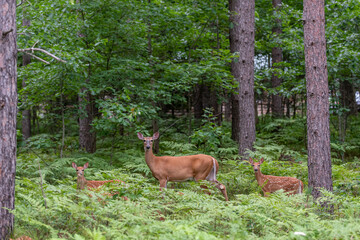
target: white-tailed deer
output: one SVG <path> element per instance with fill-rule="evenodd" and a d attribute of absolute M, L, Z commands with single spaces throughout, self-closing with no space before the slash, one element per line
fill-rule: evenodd
<path fill-rule="evenodd" d="M 14 239 L 17 240 L 31 240 L 33 239 L 27 236 L 21 236 L 21 237 Z M 10 240 L 14 240 L 12 239 L 10 238 Z"/>
<path fill-rule="evenodd" d="M 260 166 L 264 161 L 264 157 L 258 162 L 254 162 L 252 158 L 250 158 L 249 161 L 253 168 L 255 173 L 255 176 L 259 186 L 261 187 L 265 197 L 267 197 L 269 193 L 272 193 L 281 189 L 282 189 L 289 194 L 287 195 L 301 194 L 303 191 L 304 186 L 302 181 L 298 179 L 293 177 L 279 176 L 264 175 L 261 173 Z"/>
<path fill-rule="evenodd" d="M 78 167 L 73 161 L 72 166 L 75 170 L 76 168 L 77 176 L 77 189 L 82 190 L 83 188 L 84 190 L 86 186 L 88 190 L 92 190 L 98 188 L 107 183 L 112 182 L 118 182 L 124 184 L 124 182 L 119 180 L 110 180 L 102 181 L 86 180 L 85 176 L 84 175 L 84 170 L 89 167 L 89 163 L 85 163 L 85 165 L 81 167 L 81 166 Z M 108 193 L 108 195 L 112 196 L 113 195 L 117 193 Z M 128 200 L 128 198 L 124 196 L 121 199 Z"/>
<path fill-rule="evenodd" d="M 154 177 L 159 180 L 160 188 L 167 188 L 167 181 L 180 182 L 190 180 L 207 180 L 211 182 L 221 191 L 227 202 L 228 200 L 226 189 L 224 185 L 217 181 L 216 176 L 219 167 L 217 160 L 211 156 L 202 154 L 197 155 L 181 156 L 173 157 L 175 156 L 155 156 L 152 151 L 153 141 L 159 138 L 159 133 L 157 132 L 151 137 L 145 137 L 139 132 L 137 134 L 138 138 L 144 142 L 145 160 Z"/>

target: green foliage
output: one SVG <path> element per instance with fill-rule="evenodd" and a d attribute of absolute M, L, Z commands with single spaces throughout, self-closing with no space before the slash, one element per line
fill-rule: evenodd
<path fill-rule="evenodd" d="M 36 149 L 21 149 L 17 162 L 15 225 L 15 236 L 26 235 L 36 239 L 223 239 L 298 239 L 294 232 L 304 232 L 309 239 L 355 238 L 359 236 L 360 203 L 359 198 L 359 161 L 333 166 L 334 193 L 323 192 L 324 199 L 334 206 L 333 214 L 329 215 L 319 205 L 314 203 L 308 193 L 289 197 L 281 191 L 266 198 L 262 197 L 260 188 L 256 182 L 252 168 L 246 161 L 240 163 L 231 144 L 228 149 L 223 145 L 214 156 L 219 160 L 220 166 L 218 180 L 226 185 L 230 202 L 225 202 L 221 193 L 207 181 L 179 183 L 169 183 L 167 189 L 160 192 L 157 180 L 153 178 L 145 162 L 142 144 L 134 134 L 130 136 L 117 137 L 114 154 L 109 154 L 109 147 L 114 138 L 107 138 L 99 142 L 98 152 L 94 154 L 87 154 L 79 152 L 65 152 L 66 158 L 59 159 L 57 155 Z M 266 161 L 262 168 L 263 174 L 298 177 L 307 185 L 306 158 L 290 148 L 270 146 L 261 147 L 251 155 L 257 158 L 264 157 Z M 187 143 L 185 134 L 167 135 L 174 129 L 170 129 L 162 136 L 160 148 L 163 155 L 182 155 L 200 153 L 195 145 Z M 121 179 L 126 185 L 108 184 L 95 191 L 77 191 L 75 170 L 71 166 L 71 162 L 76 162 L 79 166 L 89 161 L 90 165 L 86 172 L 86 178 L 91 180 Z M 294 161 L 278 161 L 278 156 L 282 153 L 300 157 Z M 43 179 L 43 194 L 40 185 L 39 163 Z M 31 138 L 30 144 L 40 143 L 38 138 Z M 204 192 L 200 185 L 205 185 L 209 188 Z M 127 197 L 130 201 L 124 201 L 122 197 Z M 108 192 L 116 193 L 109 197 Z"/>
<path fill-rule="evenodd" d="M 199 150 L 210 153 L 218 154 L 223 156 L 229 153 L 234 153 L 234 148 L 226 148 L 234 145 L 230 137 L 230 132 L 228 127 L 224 122 L 225 126 L 218 126 L 216 122 L 216 115 L 215 117 L 210 109 L 204 109 L 204 113 L 201 127 L 196 131 L 195 131 L 191 137 L 191 141 Z"/>
<path fill-rule="evenodd" d="M 261 197 L 261 190 L 256 181 L 251 166 L 239 160 L 237 144 L 230 139 L 230 125 L 226 122 L 219 126 L 215 123 L 213 114 L 207 110 L 199 128 L 194 128 L 192 136 L 187 130 L 189 123 L 186 117 L 170 118 L 165 114 L 167 109 L 184 110 L 192 98 L 194 85 L 206 84 L 216 89 L 220 99 L 228 96 L 236 86 L 230 72 L 229 30 L 228 1 L 133 1 L 119 0 L 63 1 L 35 0 L 28 4 L 25 2 L 17 8 L 18 48 L 39 47 L 67 61 L 61 63 L 40 52 L 33 53 L 51 63 L 47 65 L 35 59 L 26 67 L 21 64 L 23 53 L 19 53 L 18 70 L 19 110 L 31 109 L 37 134 L 25 142 L 19 141 L 16 180 L 15 236 L 27 235 L 35 239 L 281 239 L 358 239 L 360 235 L 359 223 L 360 209 L 359 149 L 360 139 L 360 117 L 349 119 L 345 142 L 339 142 L 337 129 L 331 130 L 334 193 L 323 192 L 324 198 L 319 200 L 331 203 L 335 208 L 330 216 L 318 203 L 314 203 L 308 192 L 301 196 L 288 197 L 280 191 L 267 198 Z M 270 1 L 256 1 L 256 61 L 255 88 L 257 96 L 262 97 L 277 93 L 284 97 L 305 101 L 302 7 L 301 1 L 288 1 L 275 13 Z M 148 128 L 151 119 L 158 119 L 161 133 L 160 154 L 173 156 L 202 153 L 212 154 L 220 163 L 218 180 L 226 185 L 231 202 L 224 202 L 221 193 L 206 181 L 169 184 L 169 189 L 159 192 L 158 181 L 154 178 L 145 162 L 143 149 L 135 134 L 139 130 L 152 134 Z M 306 117 L 287 119 L 273 119 L 269 117 L 260 117 L 254 152 L 249 156 L 266 159 L 262 169 L 265 174 L 297 177 L 307 184 L 306 153 Z M 337 90 L 340 81 L 347 80 L 358 88 L 359 64 L 359 0 L 334 1 L 326 2 L 326 27 L 330 88 Z M 98 137 L 96 154 L 87 154 L 79 151 L 77 118 L 84 113 L 79 110 L 78 101 L 85 93 L 89 93 L 98 111 L 92 124 Z M 79 165 L 89 162 L 91 166 L 85 171 L 88 180 L 121 179 L 126 185 L 107 184 L 95 192 L 77 191 L 75 172 L 70 163 L 75 162 Z M 283 48 L 284 61 L 277 64 L 277 69 L 271 68 L 268 59 L 274 46 Z M 66 133 L 63 159 L 59 158 L 61 140 L 62 109 L 64 113 Z M 280 87 L 272 88 L 269 80 L 274 73 L 284 80 Z M 272 33 L 276 17 L 281 20 L 282 33 L 279 37 Z M 344 114 L 348 109 L 340 109 L 335 98 L 331 98 L 337 104 L 332 114 Z M 30 27 L 22 25 L 24 18 L 31 21 Z M 304 232 L 306 236 L 297 236 L 294 232 Z M 206 193 L 199 185 L 207 185 Z"/>

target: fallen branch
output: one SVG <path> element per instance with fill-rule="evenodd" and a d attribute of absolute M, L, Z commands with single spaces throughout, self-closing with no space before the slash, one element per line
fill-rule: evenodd
<path fill-rule="evenodd" d="M 41 58 L 36 56 L 36 55 L 26 52 L 24 53 L 28 55 L 29 55 L 35 58 L 35 59 L 39 59 L 38 60 L 43 62 L 47 64 L 51 64 L 45 60 Z"/>
<path fill-rule="evenodd" d="M 33 52 L 34 51 L 38 51 L 42 52 L 58 61 L 65 63 L 66 63 L 66 61 L 61 59 L 58 57 L 52 54 L 45 50 L 44 49 L 31 47 L 31 48 L 22 49 L 18 49 L 19 52 L 25 52 L 25 53 L 30 55 L 32 54 L 28 53 L 29 51 Z M 40 60 L 37 56 L 36 58 Z M 33 55 L 31 56 L 36 56 L 34 55 Z M 44 59 L 43 61 L 45 61 Z"/>

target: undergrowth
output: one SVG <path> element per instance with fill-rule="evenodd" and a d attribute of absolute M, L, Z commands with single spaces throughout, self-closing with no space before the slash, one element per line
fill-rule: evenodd
<path fill-rule="evenodd" d="M 75 139 L 71 137 L 65 140 L 70 146 L 65 150 L 63 158 L 59 158 L 59 148 L 56 138 L 45 134 L 32 138 L 27 146 L 19 148 L 17 163 L 16 185 L 15 236 L 27 235 L 35 239 L 95 239 L 289 239 L 360 239 L 360 162 L 358 158 L 339 163 L 333 165 L 334 193 L 323 192 L 324 198 L 334 207 L 331 214 L 321 208 L 321 204 L 314 203 L 307 188 L 304 194 L 290 197 L 280 191 L 267 198 L 262 196 L 262 192 L 256 181 L 251 166 L 245 161 L 240 161 L 237 152 L 237 146 L 230 138 L 229 125 L 219 127 L 209 124 L 201 128 L 192 136 L 197 139 L 189 143 L 189 136 L 178 131 L 175 138 L 171 129 L 160 140 L 160 155 L 184 155 L 201 153 L 210 154 L 218 160 L 220 165 L 218 180 L 226 186 L 230 201 L 226 203 L 221 193 L 206 181 L 178 183 L 169 183 L 167 190 L 159 191 L 158 182 L 152 175 L 144 160 L 143 145 L 134 134 L 116 138 L 115 144 L 113 138 L 104 138 L 99 140 L 96 154 L 89 154 L 73 149 Z M 256 149 L 250 156 L 259 159 L 263 156 L 266 160 L 262 167 L 262 173 L 271 175 L 298 177 L 307 187 L 307 173 L 306 152 L 299 145 L 303 144 L 301 137 L 302 120 L 283 122 L 260 126 L 264 130 L 257 136 Z M 88 180 L 101 180 L 118 179 L 126 182 L 125 186 L 114 184 L 108 184 L 96 191 L 87 191 L 77 192 L 75 171 L 71 166 L 72 161 L 79 165 L 89 162 L 85 175 Z M 206 142 L 206 134 L 201 131 L 211 131 L 212 127 L 216 127 L 216 133 L 222 132 L 225 134 L 212 136 L 210 144 Z M 281 135 L 273 137 L 271 131 L 275 131 Z M 204 191 L 199 185 L 207 185 L 208 189 Z M 298 133 L 288 136 L 292 129 Z M 108 196 L 109 191 L 116 195 Z"/>

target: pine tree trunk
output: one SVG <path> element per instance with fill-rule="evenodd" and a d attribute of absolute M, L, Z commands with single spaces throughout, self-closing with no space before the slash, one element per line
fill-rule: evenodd
<path fill-rule="evenodd" d="M 151 73 L 150 77 L 151 79 L 152 91 L 154 92 L 154 96 L 156 95 L 155 92 L 155 78 L 153 77 L 154 71 L 153 73 L 154 66 L 153 68 L 154 65 L 152 61 L 153 51 L 152 46 L 151 23 L 151 19 L 148 19 L 148 24 L 147 22 L 148 30 L 147 36 L 148 44 L 148 58 L 149 64 L 151 67 Z M 155 133 L 159 131 L 159 126 L 157 116 L 156 117 L 152 119 L 152 123 L 153 133 Z M 159 138 L 155 140 L 153 144 L 153 151 L 155 154 L 159 153 L 159 148 L 160 140 Z M 151 101 L 153 108 L 156 109 L 157 105 L 153 98 L 152 97 Z M 151 4 L 151 0 L 148 0 L 148 4 L 150 5 Z"/>
<path fill-rule="evenodd" d="M 234 94 L 233 92 L 231 99 L 232 121 L 232 133 L 231 138 L 235 141 L 239 143 L 240 133 L 240 122 L 239 103 L 239 98 L 238 94 Z"/>
<path fill-rule="evenodd" d="M 230 46 L 230 50 L 232 54 L 239 52 L 240 47 L 239 44 L 239 27 L 238 27 L 240 19 L 239 14 L 240 3 L 239 0 L 229 0 L 230 22 L 229 36 Z M 232 128 L 232 133 L 231 137 L 234 141 L 239 142 L 240 127 L 239 98 L 238 93 L 233 93 L 231 94 Z M 231 72 L 233 76 L 235 81 L 238 81 L 240 74 L 239 60 L 236 58 L 234 58 L 231 63 Z"/>
<path fill-rule="evenodd" d="M 230 95 L 227 91 L 225 95 L 227 99 L 223 104 L 224 108 L 224 120 L 230 122 L 231 120 L 231 93 Z"/>
<path fill-rule="evenodd" d="M 311 188 L 313 197 L 316 199 L 321 196 L 320 188 L 324 188 L 329 191 L 333 191 L 332 182 L 331 169 L 330 146 L 329 113 L 329 97 L 328 80 L 326 50 L 325 27 L 324 0 L 304 0 L 304 12 L 303 16 L 304 24 L 304 37 L 305 57 L 307 96 L 307 127 L 308 149 L 308 169 L 309 187 Z"/>
<path fill-rule="evenodd" d="M 96 136 L 95 132 L 92 131 L 92 127 L 91 125 L 93 120 L 94 114 L 94 106 L 92 98 L 90 94 L 85 87 L 83 87 L 78 98 L 79 104 L 79 109 L 80 113 L 79 120 L 79 141 L 80 149 L 82 149 L 89 153 L 94 153 L 96 150 Z"/>
<path fill-rule="evenodd" d="M 277 118 L 283 116 L 283 109 L 282 98 L 279 94 L 275 94 L 273 95 L 272 96 L 272 112 L 273 116 Z M 272 48 L 272 64 L 274 65 L 271 67 L 275 69 L 280 67 L 276 65 L 284 60 L 283 59 L 282 48 L 278 46 Z M 272 30 L 274 37 L 277 38 L 282 34 L 281 24 L 281 20 L 279 19 L 275 19 L 275 25 Z M 280 86 L 282 82 L 282 81 L 281 77 L 280 79 L 277 73 L 273 73 L 272 76 L 272 88 L 276 88 Z M 275 12 L 279 11 L 280 6 L 281 8 L 282 0 L 273 0 L 272 3 L 273 3 L 273 7 L 275 10 Z"/>
<path fill-rule="evenodd" d="M 255 119 L 254 96 L 254 53 L 255 31 L 255 0 L 230 0 L 229 4 L 230 12 L 230 20 L 232 24 L 232 28 L 230 28 L 230 48 L 232 53 L 239 52 L 240 56 L 238 59 L 234 59 L 231 66 L 234 77 L 239 83 L 238 95 L 239 99 L 239 153 L 244 159 L 247 158 L 246 150 L 253 150 L 253 144 L 255 141 Z"/>
<path fill-rule="evenodd" d="M 15 195 L 16 152 L 16 127 L 17 105 L 17 77 L 16 72 L 17 68 L 16 23 L 16 0 L 0 0 L 0 87 L 0 239 L 7 239 L 13 230 L 14 216 L 6 209 L 14 209 Z"/>
<path fill-rule="evenodd" d="M 355 93 L 353 84 L 349 81 L 347 80 L 343 80 L 341 81 L 340 82 L 340 99 L 342 107 L 346 108 L 350 110 L 347 114 L 348 115 L 357 115 L 357 106 L 355 97 Z"/>

